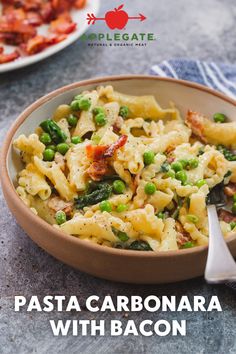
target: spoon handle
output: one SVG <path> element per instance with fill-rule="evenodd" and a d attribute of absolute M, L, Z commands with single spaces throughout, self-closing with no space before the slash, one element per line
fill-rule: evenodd
<path fill-rule="evenodd" d="M 205 278 L 207 282 L 212 283 L 219 283 L 224 282 L 229 280 L 236 281 L 236 264 L 227 246 L 221 231 L 220 225 L 215 205 L 209 205 L 207 208 L 209 224 L 209 245 L 207 263 L 205 271 Z"/>

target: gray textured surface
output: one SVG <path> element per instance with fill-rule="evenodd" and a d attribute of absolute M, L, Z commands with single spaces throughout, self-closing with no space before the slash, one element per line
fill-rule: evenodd
<path fill-rule="evenodd" d="M 0 204 L 1 211 L 0 224 L 0 317 L 0 353 L 141 353 L 159 353 L 163 354 L 171 352 L 180 353 L 236 353 L 235 293 L 225 287 L 207 286 L 202 278 L 178 284 L 155 286 L 136 286 L 113 283 L 97 279 L 74 270 L 60 263 L 41 250 L 30 240 L 16 223 L 7 208 L 1 195 Z M 144 26 L 146 31 L 155 31 L 159 40 L 145 48 L 100 48 L 92 49 L 78 43 L 45 61 L 22 70 L 0 76 L 0 120 L 1 142 L 10 125 L 23 109 L 37 98 L 58 87 L 77 80 L 105 74 L 140 73 L 148 73 L 150 65 L 171 57 L 190 57 L 208 60 L 216 60 L 234 63 L 236 58 L 236 38 L 235 34 L 236 12 L 235 0 L 146 0 L 124 1 L 130 13 L 143 12 L 149 17 Z M 26 296 L 54 294 L 77 295 L 83 302 L 86 297 L 95 293 L 102 297 L 108 294 L 114 295 L 175 295 L 179 296 L 187 294 L 190 298 L 194 295 L 203 295 L 208 297 L 214 294 L 218 295 L 223 307 L 223 313 L 167 313 L 162 316 L 143 312 L 139 315 L 129 314 L 128 319 L 139 321 L 148 318 L 155 320 L 161 317 L 170 318 L 188 319 L 188 336 L 184 338 L 133 337 L 105 338 L 76 337 L 56 338 L 50 333 L 48 319 L 53 318 L 69 318 L 67 313 L 42 314 L 26 313 L 15 314 L 13 310 L 14 295 L 21 294 Z M 121 314 L 93 314 L 83 311 L 79 318 L 109 319 L 114 318 L 128 320 Z M 101 14 L 112 6 L 119 5 L 121 1 L 102 0 Z M 141 31 L 138 22 L 131 22 L 126 29 L 130 31 Z M 76 314 L 70 316 L 76 319 Z"/>

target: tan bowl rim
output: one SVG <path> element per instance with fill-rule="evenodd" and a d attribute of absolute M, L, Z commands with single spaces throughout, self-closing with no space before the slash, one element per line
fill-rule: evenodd
<path fill-rule="evenodd" d="M 232 99 L 221 93 L 197 83 L 176 79 L 163 77 L 159 77 L 151 75 L 119 75 L 117 76 L 112 76 L 98 77 L 93 79 L 89 79 L 77 82 L 64 86 L 53 91 L 38 99 L 24 110 L 14 122 L 10 128 L 4 141 L 2 148 L 0 170 L 1 183 L 4 187 L 9 189 L 12 194 L 11 198 L 13 199 L 15 207 L 21 209 L 27 219 L 31 222 L 39 226 L 46 231 L 54 235 L 55 238 L 62 239 L 76 246 L 82 246 L 100 253 L 108 254 L 112 254 L 115 256 L 146 258 L 154 257 L 163 258 L 176 256 L 181 257 L 195 253 L 200 253 L 207 250 L 208 246 L 198 246 L 193 248 L 171 251 L 152 252 L 142 251 L 133 251 L 101 246 L 69 235 L 55 228 L 33 213 L 23 202 L 19 197 L 15 189 L 8 173 L 7 164 L 7 158 L 12 139 L 15 133 L 19 127 L 32 112 L 45 103 L 58 95 L 75 88 L 90 85 L 98 85 L 108 81 L 136 80 L 138 79 L 162 81 L 179 84 L 205 92 L 215 96 L 235 106 L 236 106 L 236 100 Z M 229 243 L 235 238 L 235 234 L 234 234 L 227 238 L 227 243 Z"/>

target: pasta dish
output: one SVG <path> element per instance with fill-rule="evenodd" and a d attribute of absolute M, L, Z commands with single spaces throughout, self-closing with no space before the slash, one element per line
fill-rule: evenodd
<path fill-rule="evenodd" d="M 236 226 L 236 156 L 234 152 L 236 145 L 236 123 L 229 121 L 223 113 L 217 113 L 210 119 L 197 112 L 189 111 L 183 119 L 174 104 L 170 103 L 170 108 L 162 109 L 153 96 L 133 96 L 116 92 L 111 85 L 83 92 L 74 97 L 70 103 L 61 105 L 57 108 L 52 117 L 44 117 L 39 127 L 28 136 L 20 135 L 14 141 L 14 148 L 19 152 L 24 166 L 17 177 L 17 193 L 25 204 L 36 214 L 55 227 L 72 236 L 104 246 L 135 250 L 153 251 L 157 252 L 194 247 L 208 244 L 208 223 L 206 205 L 209 193 L 215 186 L 222 188 L 228 200 L 228 209 L 220 209 L 219 215 L 222 231 L 225 237 L 232 233 Z"/>

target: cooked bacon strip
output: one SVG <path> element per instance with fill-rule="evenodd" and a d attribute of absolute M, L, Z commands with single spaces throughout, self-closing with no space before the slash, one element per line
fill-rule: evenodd
<path fill-rule="evenodd" d="M 27 13 L 27 15 L 26 20 L 29 25 L 36 26 L 36 27 L 41 25 L 43 22 L 43 20 L 41 16 L 37 12 L 31 11 Z"/>
<path fill-rule="evenodd" d="M 21 55 L 17 52 L 19 51 L 14 51 L 14 52 L 7 54 L 2 53 L 4 52 L 0 52 L 0 64 L 8 63 L 9 62 L 13 61 L 19 57 Z"/>
<path fill-rule="evenodd" d="M 224 187 L 224 193 L 229 197 L 231 197 L 235 195 L 236 193 L 236 183 L 229 183 L 228 185 Z"/>
<path fill-rule="evenodd" d="M 123 118 L 120 116 L 118 116 L 115 121 L 113 125 L 112 124 L 113 130 L 115 133 L 119 133 L 120 130 L 124 122 Z"/>
<path fill-rule="evenodd" d="M 0 16 L 0 41 L 6 44 L 15 45 L 22 49 L 22 55 L 31 55 L 40 52 L 47 46 L 56 44 L 66 39 L 68 34 L 72 32 L 76 29 L 76 23 L 73 22 L 70 13 L 71 9 L 75 8 L 79 9 L 84 7 L 86 3 L 86 0 L 8 0 L 2 0 L 2 13 Z M 37 33 L 36 28 L 43 24 L 50 24 L 50 30 L 53 34 L 44 39 Z M 11 57 L 1 57 L 2 62 L 13 60 Z"/>
<path fill-rule="evenodd" d="M 94 161 L 86 171 L 88 175 L 89 175 L 92 180 L 96 181 L 100 181 L 103 175 L 104 176 L 108 171 L 108 166 L 106 161 L 105 160 L 102 160 L 98 161 Z"/>
<path fill-rule="evenodd" d="M 40 10 L 40 14 L 42 18 L 45 23 L 49 23 L 53 20 L 54 20 L 56 16 L 55 12 L 51 3 L 44 3 L 41 8 Z"/>
<path fill-rule="evenodd" d="M 46 38 L 42 36 L 38 35 L 28 41 L 25 49 L 27 54 L 30 55 L 40 52 L 47 46 Z"/>
<path fill-rule="evenodd" d="M 115 143 L 111 144 L 105 152 L 104 154 L 104 158 L 108 158 L 113 156 L 117 149 L 118 149 L 124 146 L 126 143 L 128 139 L 128 137 L 127 135 L 123 135 L 119 137 L 119 138 Z"/>
<path fill-rule="evenodd" d="M 46 39 L 46 43 L 49 45 L 53 45 L 59 43 L 63 41 L 67 38 L 67 35 L 65 34 L 58 35 L 54 34 L 55 35 L 51 35 L 47 38 Z"/>
<path fill-rule="evenodd" d="M 127 141 L 128 137 L 125 135 L 123 135 L 119 137 L 119 138 L 116 142 L 110 145 L 99 145 L 95 146 L 91 145 L 86 146 L 86 154 L 88 158 L 94 161 L 99 161 L 108 158 L 112 157 L 115 154 L 116 150 L 124 146 Z"/>
<path fill-rule="evenodd" d="M 55 20 L 51 22 L 50 27 L 50 31 L 55 33 L 62 34 L 68 34 L 74 31 L 76 27 L 76 23 L 72 22 L 71 15 L 70 17 L 69 13 L 63 13 Z"/>
<path fill-rule="evenodd" d="M 235 222 L 236 222 L 236 216 L 235 216 L 230 212 L 224 209 L 220 209 L 218 212 L 219 219 L 226 222 L 226 223 Z"/>
<path fill-rule="evenodd" d="M 187 114 L 186 121 L 187 126 L 191 129 L 193 133 L 197 136 L 205 143 L 207 142 L 205 137 L 204 136 L 204 120 L 207 119 L 200 114 L 200 113 L 189 110 Z"/>
<path fill-rule="evenodd" d="M 68 216 L 73 210 L 73 202 L 66 202 L 59 197 L 52 197 L 54 198 L 49 199 L 48 203 L 47 203 L 49 208 L 56 212 L 61 210 L 64 211 Z"/>
<path fill-rule="evenodd" d="M 183 228 L 182 224 L 178 221 L 176 221 L 175 225 L 177 233 L 177 244 L 180 246 L 184 245 L 187 242 L 191 241 L 191 238 L 188 232 Z"/>
<path fill-rule="evenodd" d="M 75 6 L 77 9 L 81 9 L 85 7 L 87 2 L 87 0 L 76 0 L 75 2 Z"/>
<path fill-rule="evenodd" d="M 98 161 L 104 159 L 104 154 L 108 147 L 107 145 L 99 145 L 95 146 L 91 145 L 87 145 L 86 148 L 86 154 L 88 158 L 94 161 Z"/>

